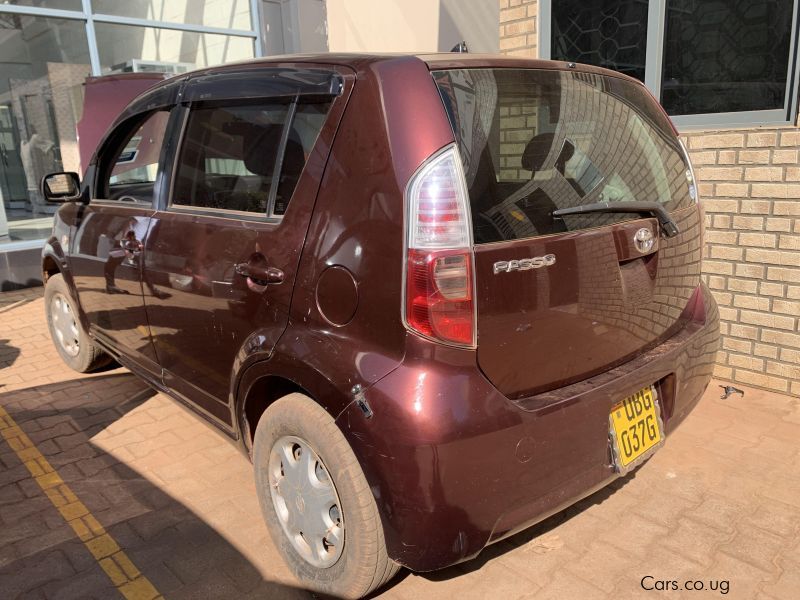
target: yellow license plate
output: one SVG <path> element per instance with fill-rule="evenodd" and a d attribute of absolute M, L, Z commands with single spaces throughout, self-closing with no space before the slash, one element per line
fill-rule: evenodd
<path fill-rule="evenodd" d="M 660 428 L 660 418 L 656 392 L 653 386 L 648 386 L 631 395 L 612 407 L 610 418 L 611 434 L 615 444 L 615 452 L 619 465 L 626 467 L 660 443 L 662 439 L 662 434 Z"/>

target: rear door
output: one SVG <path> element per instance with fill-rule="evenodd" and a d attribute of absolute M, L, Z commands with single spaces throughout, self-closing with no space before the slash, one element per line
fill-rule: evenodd
<path fill-rule="evenodd" d="M 233 424 L 228 403 L 232 377 L 250 354 L 268 357 L 287 324 L 295 275 L 328 152 L 350 86 L 346 78 L 331 69 L 257 69 L 208 75 L 189 81 L 185 93 L 183 134 L 173 169 L 168 202 L 153 215 L 145 251 L 144 277 L 147 314 L 165 383 L 224 427 Z"/>
<path fill-rule="evenodd" d="M 88 318 L 92 334 L 99 339 L 153 374 L 160 375 L 150 337 L 143 299 L 141 281 L 142 251 L 154 206 L 158 178 L 162 172 L 162 153 L 170 112 L 167 107 L 133 116 L 119 124 L 109 136 L 98 153 L 97 164 L 86 173 L 89 178 L 95 177 L 90 204 L 80 207 L 76 228 L 72 236 L 69 261 L 82 308 Z"/>
<path fill-rule="evenodd" d="M 669 122 L 641 85 L 616 77 L 566 71 L 523 69 L 463 69 L 434 72 L 458 142 L 470 193 L 475 247 L 478 325 L 478 363 L 486 375 L 506 396 L 517 398 L 551 390 L 584 379 L 627 361 L 671 335 L 680 327 L 682 311 L 700 282 L 701 219 L 688 160 Z M 662 203 L 681 229 L 678 237 L 662 238 L 657 220 L 645 214 L 588 214 L 554 217 L 554 210 L 600 202 L 621 203 L 652 200 Z"/>

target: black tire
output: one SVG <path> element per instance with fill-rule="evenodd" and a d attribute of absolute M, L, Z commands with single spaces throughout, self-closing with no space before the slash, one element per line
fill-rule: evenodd
<path fill-rule="evenodd" d="M 262 511 L 271 537 L 290 569 L 307 589 L 324 594 L 344 598 L 360 598 L 388 582 L 399 571 L 399 565 L 388 558 L 382 526 L 375 501 L 363 472 L 348 442 L 331 417 L 321 406 L 303 394 L 292 393 L 274 402 L 260 418 L 254 437 L 253 458 L 257 490 Z M 333 482 L 340 501 L 345 528 L 345 539 L 341 556 L 329 568 L 319 568 L 306 561 L 295 549 L 280 524 L 271 495 L 268 470 L 271 451 L 276 441 L 285 436 L 296 436 L 307 442 L 321 459 Z"/>
<path fill-rule="evenodd" d="M 63 276 L 59 273 L 49 277 L 45 286 L 44 300 L 48 326 L 52 341 L 63 361 L 72 369 L 81 373 L 87 373 L 106 366 L 111 363 L 113 359 L 93 343 L 91 339 L 80 323 L 76 306 Z M 77 354 L 72 354 L 67 351 L 59 340 L 54 319 L 54 301 L 57 297 L 61 298 L 68 304 L 74 319 L 77 331 Z"/>

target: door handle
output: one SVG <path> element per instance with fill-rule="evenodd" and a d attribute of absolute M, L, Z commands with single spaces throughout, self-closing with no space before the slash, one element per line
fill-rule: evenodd
<path fill-rule="evenodd" d="M 261 285 L 278 284 L 284 281 L 284 274 L 282 270 L 274 267 L 262 267 L 253 265 L 249 263 L 240 263 L 235 265 L 234 269 L 235 273 L 243 277 L 250 278 L 255 283 Z"/>

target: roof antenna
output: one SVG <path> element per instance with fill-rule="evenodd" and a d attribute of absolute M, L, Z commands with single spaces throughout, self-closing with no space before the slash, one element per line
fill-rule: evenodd
<path fill-rule="evenodd" d="M 455 53 L 469 53 L 466 41 L 462 40 L 462 41 L 455 45 L 450 51 L 450 52 Z"/>

